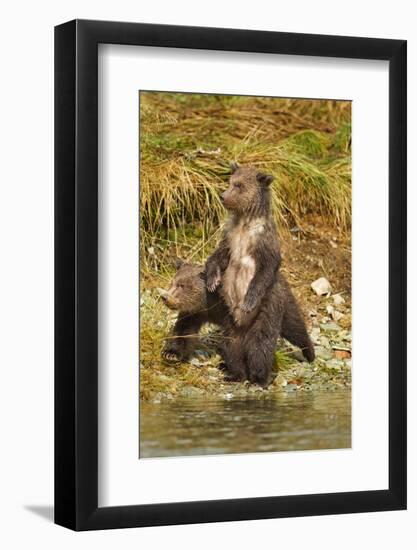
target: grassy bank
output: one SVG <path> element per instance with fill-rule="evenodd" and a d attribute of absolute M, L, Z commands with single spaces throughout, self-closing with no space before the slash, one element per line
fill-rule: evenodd
<path fill-rule="evenodd" d="M 193 364 L 170 367 L 161 363 L 160 352 L 163 341 L 169 334 L 174 319 L 160 301 L 155 288 L 167 286 L 173 274 L 173 261 L 176 256 L 203 263 L 217 243 L 226 214 L 218 198 L 227 183 L 230 160 L 253 164 L 276 177 L 272 187 L 274 214 L 279 228 L 283 247 L 285 272 L 307 316 L 310 327 L 320 329 L 316 344 L 321 347 L 321 325 L 326 324 L 331 298 L 319 299 L 310 291 L 310 284 L 316 276 L 331 276 L 331 284 L 344 295 L 344 326 L 340 325 L 341 340 L 336 342 L 324 336 L 330 352 L 309 370 L 288 355 L 286 347 L 277 352 L 277 374 L 275 388 L 281 390 L 296 381 L 295 388 L 314 388 L 314 384 L 350 383 L 349 357 L 337 364 L 334 346 L 347 348 L 350 328 L 351 117 L 349 102 L 324 101 L 141 92 L 140 101 L 141 131 L 140 135 L 141 313 L 141 394 L 144 399 L 153 399 L 157 396 L 173 396 L 191 387 L 195 393 L 229 392 L 216 368 L 216 361 L 203 346 Z M 249 391 L 243 387 L 238 391 Z"/>

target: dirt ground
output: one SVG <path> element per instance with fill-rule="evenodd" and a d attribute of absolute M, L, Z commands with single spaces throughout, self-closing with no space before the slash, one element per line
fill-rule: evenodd
<path fill-rule="evenodd" d="M 341 295 L 346 303 L 337 307 L 346 315 L 340 320 L 340 324 L 346 328 L 350 328 L 350 319 L 351 297 L 351 242 L 350 235 L 338 232 L 333 228 L 324 225 L 319 217 L 310 216 L 306 221 L 302 231 L 297 227 L 290 229 L 290 237 L 281 239 L 283 262 L 282 271 L 286 276 L 303 310 L 307 320 L 319 312 L 326 313 L 325 307 L 332 304 L 312 291 L 310 283 L 323 276 L 330 282 L 332 289 L 331 293 Z"/>

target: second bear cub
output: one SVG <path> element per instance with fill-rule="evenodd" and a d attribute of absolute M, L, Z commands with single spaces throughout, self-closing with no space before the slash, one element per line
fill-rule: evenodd
<path fill-rule="evenodd" d="M 229 342 L 229 335 L 233 334 L 233 322 L 219 290 L 211 293 L 206 289 L 204 267 L 177 260 L 177 272 L 168 290 L 161 292 L 165 304 L 171 309 L 178 312 L 178 317 L 174 327 L 173 334 L 167 339 L 162 352 L 163 357 L 169 361 L 176 361 L 187 360 L 192 353 L 201 327 L 206 323 L 210 323 L 220 326 L 223 330 L 224 338 L 220 337 L 220 352 L 225 361 L 224 368 L 228 371 L 227 361 Z M 308 334 L 302 315 L 295 298 L 284 276 L 279 272 L 277 280 L 270 295 L 270 301 L 276 313 L 275 325 L 282 328 L 279 335 L 301 349 L 305 358 L 309 361 L 314 360 L 314 348 Z"/>

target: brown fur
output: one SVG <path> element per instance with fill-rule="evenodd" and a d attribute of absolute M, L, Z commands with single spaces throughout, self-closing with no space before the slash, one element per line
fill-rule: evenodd
<path fill-rule="evenodd" d="M 206 287 L 206 279 L 203 265 L 184 263 L 180 259 L 177 263 L 177 272 L 167 292 L 163 297 L 165 304 L 171 309 L 178 311 L 178 317 L 174 327 L 173 334 L 165 343 L 162 353 L 163 357 L 170 361 L 187 360 L 192 353 L 198 338 L 199 329 L 206 323 L 212 323 L 227 328 L 232 321 L 227 308 L 221 296 L 216 293 L 209 293 Z"/>
<path fill-rule="evenodd" d="M 274 179 L 251 166 L 243 167 L 233 164 L 229 187 L 222 195 L 222 199 L 229 212 L 229 220 L 221 242 L 216 250 L 207 261 L 206 267 L 208 291 L 214 292 L 222 282 L 221 293 L 234 321 L 230 334 L 229 344 L 225 349 L 225 357 L 230 379 L 240 381 L 246 379 L 267 386 L 274 358 L 276 340 L 281 333 L 284 313 L 285 297 L 277 284 L 281 259 L 276 227 L 271 214 L 269 185 Z M 307 353 L 310 360 L 315 356 L 310 342 Z"/>
<path fill-rule="evenodd" d="M 259 172 L 254 167 L 238 167 L 234 165 L 229 187 L 222 195 L 222 199 L 230 214 L 223 238 L 218 248 L 207 261 L 207 286 L 210 291 L 214 291 L 222 281 L 222 294 L 237 325 L 242 326 L 249 323 L 254 317 L 268 289 L 274 284 L 281 261 L 280 251 L 276 227 L 270 212 L 270 192 L 268 187 L 273 178 Z"/>
<path fill-rule="evenodd" d="M 225 361 L 225 367 L 229 374 L 234 371 L 234 366 L 226 364 L 232 353 L 228 350 L 228 346 L 234 347 L 232 335 L 237 331 L 220 291 L 208 292 L 205 285 L 204 267 L 194 264 L 181 263 L 169 289 L 164 299 L 167 306 L 180 312 L 173 333 L 173 337 L 167 339 L 163 352 L 163 356 L 170 361 L 187 360 L 192 353 L 199 330 L 203 324 L 208 322 L 216 324 L 222 327 L 225 335 L 224 343 L 220 351 Z M 314 349 L 308 336 L 305 324 L 296 301 L 284 276 L 279 274 L 273 290 L 270 295 L 278 315 L 274 324 L 282 329 L 276 333 L 300 348 L 307 360 L 312 361 L 314 357 Z M 272 344 L 275 350 L 276 344 L 276 339 Z"/>

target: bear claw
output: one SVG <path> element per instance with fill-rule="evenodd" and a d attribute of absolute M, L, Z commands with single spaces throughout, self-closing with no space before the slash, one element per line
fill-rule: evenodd
<path fill-rule="evenodd" d="M 166 360 L 170 362 L 176 362 L 180 361 L 180 357 L 175 353 L 167 351 L 163 352 L 162 353 L 162 357 Z"/>

